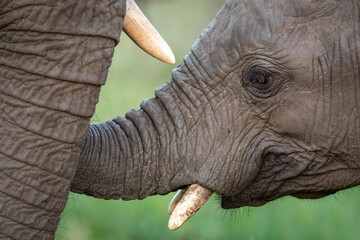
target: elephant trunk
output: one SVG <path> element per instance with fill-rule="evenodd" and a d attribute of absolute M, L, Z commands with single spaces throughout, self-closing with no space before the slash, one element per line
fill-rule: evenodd
<path fill-rule="evenodd" d="M 53 239 L 60 219 L 60 215 L 65 206 L 70 188 L 70 183 L 75 173 L 79 155 L 87 133 L 90 119 L 94 112 L 98 97 L 100 86 L 104 84 L 114 48 L 119 38 L 125 7 L 120 1 L 98 1 L 95 8 L 91 8 L 92 3 L 95 7 L 95 2 L 72 0 L 64 2 L 50 1 L 5 1 L 0 2 L 0 163 L 0 238 L 19 239 Z M 113 16 L 108 14 L 103 17 L 94 17 L 109 9 L 115 9 L 119 15 Z"/>
<path fill-rule="evenodd" d="M 194 176 L 188 169 L 189 161 L 186 143 L 187 137 L 187 128 L 182 109 L 184 105 L 180 103 L 180 96 L 186 99 L 185 93 L 181 91 L 173 79 L 155 91 L 156 97 L 142 102 L 140 110 L 130 110 L 125 117 L 117 117 L 110 121 L 91 125 L 84 145 L 75 177 L 71 185 L 71 191 L 105 199 L 117 199 L 121 198 L 125 200 L 142 199 L 150 195 L 159 194 L 165 194 L 182 186 L 190 184 L 194 181 Z"/>

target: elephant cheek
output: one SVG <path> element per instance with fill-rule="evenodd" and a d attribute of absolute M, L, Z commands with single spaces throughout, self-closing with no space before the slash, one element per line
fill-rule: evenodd
<path fill-rule="evenodd" d="M 282 136 L 297 139 L 304 141 L 310 137 L 311 133 L 310 131 L 312 127 L 313 123 L 316 104 L 316 98 L 311 94 L 306 92 L 296 94 L 291 97 L 284 98 L 273 113 L 272 112 L 271 117 L 269 120 L 269 124 L 272 128 L 271 130 L 277 133 Z"/>

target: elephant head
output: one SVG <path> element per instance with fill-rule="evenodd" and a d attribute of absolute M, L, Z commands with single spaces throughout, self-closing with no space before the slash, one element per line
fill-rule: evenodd
<path fill-rule="evenodd" d="M 72 191 L 106 199 L 142 199 L 150 195 L 167 193 L 196 183 L 222 196 L 221 206 L 226 209 L 247 206 L 259 206 L 285 195 L 290 195 L 300 198 L 318 198 L 359 184 L 358 163 L 358 100 L 359 69 L 358 58 L 359 46 L 358 5 L 352 1 L 294 1 L 288 0 L 264 1 L 241 1 L 229 0 L 195 43 L 182 64 L 173 70 L 171 80 L 156 89 L 154 98 L 143 101 L 140 110 L 131 110 L 123 117 L 118 117 L 104 123 L 91 125 L 81 156 L 80 163 L 71 187 Z"/>
<path fill-rule="evenodd" d="M 301 198 L 318 198 L 359 184 L 358 164 L 359 98 L 359 5 L 354 1 L 243 0 L 228 0 L 194 45 L 182 64 L 173 70 L 171 80 L 156 89 L 154 98 L 143 101 L 139 110 L 131 110 L 126 115 L 100 124 L 91 125 L 86 136 L 87 127 L 97 101 L 100 85 L 104 84 L 114 47 L 118 42 L 125 10 L 125 1 L 68 1 L 56 3 L 45 1 L 24 1 L 0 2 L 0 57 L 1 88 L 0 95 L 1 120 L 0 131 L 1 180 L 0 191 L 0 236 L 5 238 L 42 239 L 53 237 L 70 188 L 75 192 L 106 199 L 142 199 L 153 194 L 164 194 L 196 183 L 222 196 L 221 207 L 259 206 L 285 195 L 291 195 Z"/>

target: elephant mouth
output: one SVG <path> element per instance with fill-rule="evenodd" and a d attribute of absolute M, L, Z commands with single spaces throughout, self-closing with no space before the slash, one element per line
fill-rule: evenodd
<path fill-rule="evenodd" d="M 168 210 L 171 215 L 169 221 L 168 226 L 170 230 L 175 230 L 179 228 L 192 216 L 204 205 L 214 192 L 208 189 L 197 184 L 192 184 L 186 190 L 179 190 L 170 203 Z M 241 207 L 243 205 L 239 205 L 239 202 L 233 199 L 233 197 L 222 196 L 221 207 L 224 209 L 228 209 Z M 264 200 L 255 200 L 251 202 L 251 206 L 261 206 L 268 202 Z"/>
<path fill-rule="evenodd" d="M 186 221 L 202 207 L 214 192 L 198 184 L 192 184 L 187 188 L 186 193 L 184 190 L 180 190 L 175 196 L 171 202 L 169 206 L 168 210 L 171 215 L 169 221 L 168 226 L 170 230 L 175 230 L 182 226 L 182 224 Z M 240 192 L 232 196 L 228 196 L 220 194 L 221 198 L 221 207 L 224 209 L 238 208 L 244 206 L 262 206 L 268 202 L 268 200 L 260 199 L 251 199 L 250 204 L 245 204 Z M 264 153 L 264 151 L 258 150 L 254 157 L 262 160 L 253 162 L 258 162 L 258 166 L 253 173 L 253 177 L 247 182 L 247 186 L 254 181 L 260 170 L 261 163 L 266 159 L 273 155 L 268 153 Z"/>

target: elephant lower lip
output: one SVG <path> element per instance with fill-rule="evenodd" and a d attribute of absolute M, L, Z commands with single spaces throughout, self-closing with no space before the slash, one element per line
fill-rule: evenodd
<path fill-rule="evenodd" d="M 258 207 L 266 204 L 270 200 L 265 200 L 260 198 L 258 199 L 245 199 L 241 197 L 241 194 L 237 195 L 231 196 L 222 196 L 221 201 L 221 207 L 224 209 L 228 209 L 239 208 L 245 206 Z M 320 191 L 316 192 L 301 192 L 290 194 L 290 195 L 299 199 L 316 199 L 325 197 L 332 194 L 336 193 L 338 191 Z"/>
<path fill-rule="evenodd" d="M 244 199 L 240 199 L 236 196 L 232 196 L 228 197 L 226 196 L 222 196 L 221 205 L 222 208 L 224 209 L 228 209 L 239 208 L 245 206 L 258 207 L 266 204 L 268 201 L 260 199 L 252 199 L 247 201 Z"/>
<path fill-rule="evenodd" d="M 317 192 L 300 192 L 292 194 L 290 195 L 294 197 L 295 197 L 299 199 L 317 199 L 328 196 L 329 195 L 336 193 L 338 191 L 321 191 Z"/>

